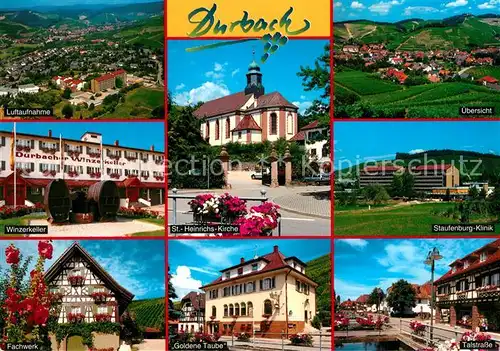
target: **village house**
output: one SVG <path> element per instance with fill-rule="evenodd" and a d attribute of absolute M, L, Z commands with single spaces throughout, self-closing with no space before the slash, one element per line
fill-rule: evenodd
<path fill-rule="evenodd" d="M 285 257 L 275 245 L 272 252 L 262 256 L 256 256 L 248 261 L 241 257 L 240 262 L 221 271 L 222 275 L 217 279 L 201 288 L 206 294 L 206 308 L 207 320 L 205 330 L 210 333 L 220 332 L 224 335 L 230 335 L 236 332 L 255 333 L 256 337 L 275 338 L 281 338 L 283 331 L 286 335 L 304 332 L 311 329 L 311 322 L 316 313 L 316 288 L 318 284 L 311 280 L 306 274 L 306 264 L 296 257 Z"/>
<path fill-rule="evenodd" d="M 330 142 L 324 138 L 327 127 L 321 127 L 319 121 L 314 121 L 301 128 L 299 132 L 290 139 L 290 141 L 294 141 L 304 146 L 306 153 L 311 160 L 315 160 L 321 163 L 324 162 L 329 162 L 330 158 L 330 154 L 327 148 L 327 143 Z"/>
<path fill-rule="evenodd" d="M 192 291 L 185 296 L 181 299 L 181 310 L 182 314 L 178 321 L 178 331 L 181 332 L 191 332 L 189 333 L 203 332 L 204 327 L 205 323 L 205 294 L 197 292 Z"/>

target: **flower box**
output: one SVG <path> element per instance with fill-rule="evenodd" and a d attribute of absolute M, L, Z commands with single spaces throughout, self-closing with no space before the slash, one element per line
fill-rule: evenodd
<path fill-rule="evenodd" d="M 85 319 L 85 318 L 84 314 L 80 313 L 69 313 L 67 316 L 69 322 L 72 323 L 79 323 L 84 321 Z"/>
<path fill-rule="evenodd" d="M 68 176 L 72 177 L 76 177 L 80 174 L 78 172 L 74 171 L 69 171 L 67 172 Z"/>
<path fill-rule="evenodd" d="M 45 153 L 53 155 L 57 152 L 57 150 L 53 148 L 49 148 L 41 147 L 40 150 Z"/>
<path fill-rule="evenodd" d="M 231 318 L 236 319 L 240 316 L 237 315 L 232 315 Z"/>
<path fill-rule="evenodd" d="M 110 322 L 112 317 L 110 314 L 95 314 L 94 316 L 94 320 L 97 322 Z"/>
<path fill-rule="evenodd" d="M 117 173 L 113 173 L 109 174 L 110 178 L 117 179 L 121 178 L 119 177 L 121 176 Z"/>
<path fill-rule="evenodd" d="M 67 152 L 69 156 L 73 158 L 77 158 L 79 157 L 81 153 L 78 151 L 69 151 Z"/>
<path fill-rule="evenodd" d="M 29 152 L 31 151 L 31 147 L 29 146 L 22 146 L 18 145 L 17 147 L 16 145 L 16 151 L 20 151 Z"/>
<path fill-rule="evenodd" d="M 164 176 L 155 176 L 154 178 L 158 181 L 163 181 L 164 180 Z"/>
<path fill-rule="evenodd" d="M 101 154 L 100 152 L 89 152 L 87 155 L 92 158 L 100 158 Z"/>
<path fill-rule="evenodd" d="M 125 158 L 130 162 L 135 161 L 139 158 L 135 157 L 126 156 Z"/>
<path fill-rule="evenodd" d="M 50 301 L 56 304 L 58 304 L 62 303 L 64 295 L 63 293 L 58 292 L 56 293 L 49 293 L 49 297 Z"/>
<path fill-rule="evenodd" d="M 160 160 L 155 160 L 155 164 L 158 165 L 159 165 L 163 164 L 164 160 L 162 159 L 158 159 Z"/>
<path fill-rule="evenodd" d="M 77 275 L 73 275 L 75 276 L 70 276 L 69 275 L 68 280 L 72 286 L 80 286 L 84 284 L 85 279 L 83 276 Z"/>
<path fill-rule="evenodd" d="M 101 173 L 99 172 L 94 172 L 92 173 L 91 173 L 88 175 L 92 178 L 99 178 L 101 177 Z"/>
<path fill-rule="evenodd" d="M 264 318 L 268 318 L 272 316 L 272 314 L 263 314 L 262 317 Z"/>
<path fill-rule="evenodd" d="M 115 155 L 111 154 L 107 156 L 111 159 L 118 160 L 121 158 L 120 155 Z"/>
<path fill-rule="evenodd" d="M 210 319 L 213 320 L 217 317 L 215 316 L 210 316 Z"/>
<path fill-rule="evenodd" d="M 145 180 L 149 179 L 149 176 L 141 176 L 141 178 Z"/>
<path fill-rule="evenodd" d="M 108 297 L 110 296 L 109 293 L 105 292 L 93 292 L 95 293 L 91 293 L 90 295 L 93 299 L 96 304 L 101 304 L 106 302 Z"/>

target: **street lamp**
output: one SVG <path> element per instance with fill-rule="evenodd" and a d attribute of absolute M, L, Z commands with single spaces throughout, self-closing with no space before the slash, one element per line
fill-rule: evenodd
<path fill-rule="evenodd" d="M 433 317 L 435 300 L 434 287 L 435 260 L 436 261 L 442 259 L 443 257 L 444 256 L 440 255 L 439 251 L 435 246 L 428 254 L 426 259 L 424 263 L 431 266 L 431 312 L 430 335 L 430 340 L 432 343 L 433 337 L 433 330 L 434 322 Z"/>

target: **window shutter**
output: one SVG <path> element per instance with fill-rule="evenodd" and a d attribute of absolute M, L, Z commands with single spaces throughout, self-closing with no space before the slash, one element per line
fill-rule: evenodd
<path fill-rule="evenodd" d="M 263 290 L 263 280 L 260 280 L 260 290 Z"/>
<path fill-rule="evenodd" d="M 31 171 L 34 171 L 35 167 L 34 169 L 35 164 L 33 163 L 31 163 Z"/>
<path fill-rule="evenodd" d="M 31 148 L 34 149 L 35 147 L 35 141 L 33 140 L 31 140 Z"/>
<path fill-rule="evenodd" d="M 243 286 L 243 293 L 246 293 L 247 292 L 246 285 L 245 283 Z"/>
<path fill-rule="evenodd" d="M 273 276 L 271 283 L 272 281 L 271 285 L 271 288 L 275 288 L 275 278 Z"/>
<path fill-rule="evenodd" d="M 254 282 L 256 281 L 252 282 L 253 286 L 253 291 L 257 290 L 256 289 L 256 282 Z"/>

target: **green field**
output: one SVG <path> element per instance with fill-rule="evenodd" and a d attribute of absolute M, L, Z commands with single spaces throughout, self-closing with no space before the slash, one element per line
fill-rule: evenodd
<path fill-rule="evenodd" d="M 496 66 L 483 66 L 481 67 L 475 67 L 471 69 L 467 70 L 466 74 L 467 73 L 475 77 L 476 78 L 481 78 L 485 76 L 491 76 L 499 80 L 500 80 L 500 67 Z"/>
<path fill-rule="evenodd" d="M 422 204 L 395 206 L 378 209 L 359 211 L 343 211 L 335 212 L 334 221 L 334 231 L 336 235 L 424 235 L 428 234 L 439 235 L 431 232 L 432 224 L 458 224 L 458 221 L 453 219 L 431 214 L 431 211 L 444 211 L 455 206 L 453 203 L 427 203 Z M 493 234 L 491 233 L 460 233 L 452 234 L 448 233 L 445 235 L 451 235 L 464 236 L 478 234 Z M 500 224 L 497 224 L 495 233 L 500 233 Z M 478 223 L 486 223 L 483 221 L 478 221 Z"/>
<path fill-rule="evenodd" d="M 138 88 L 127 94 L 125 102 L 119 104 L 114 112 L 101 116 L 101 118 L 126 118 L 147 117 L 151 117 L 151 113 L 154 108 L 164 105 L 164 93 L 162 89 Z"/>
<path fill-rule="evenodd" d="M 132 301 L 128 307 L 129 312 L 135 313 L 136 317 L 136 321 L 140 327 L 147 327 L 161 329 L 165 322 L 165 298 L 155 298 L 157 299 L 152 299 Z"/>
<path fill-rule="evenodd" d="M 486 87 L 469 83 L 453 82 L 420 85 L 408 87 L 382 80 L 373 74 L 357 71 L 342 71 L 335 74 L 335 96 L 341 96 L 341 94 L 352 93 L 359 97 L 359 101 L 355 103 L 358 107 L 363 105 L 373 111 L 373 115 L 365 116 L 363 112 L 358 112 L 360 108 L 351 108 L 352 112 L 349 112 L 349 107 L 345 107 L 350 117 L 391 117 L 396 114 L 403 117 L 460 117 L 459 111 L 461 107 L 468 106 L 478 107 L 482 106 L 495 107 L 496 116 L 500 116 L 500 93 Z M 489 69 L 485 67 L 483 71 L 498 75 L 496 66 Z"/>

